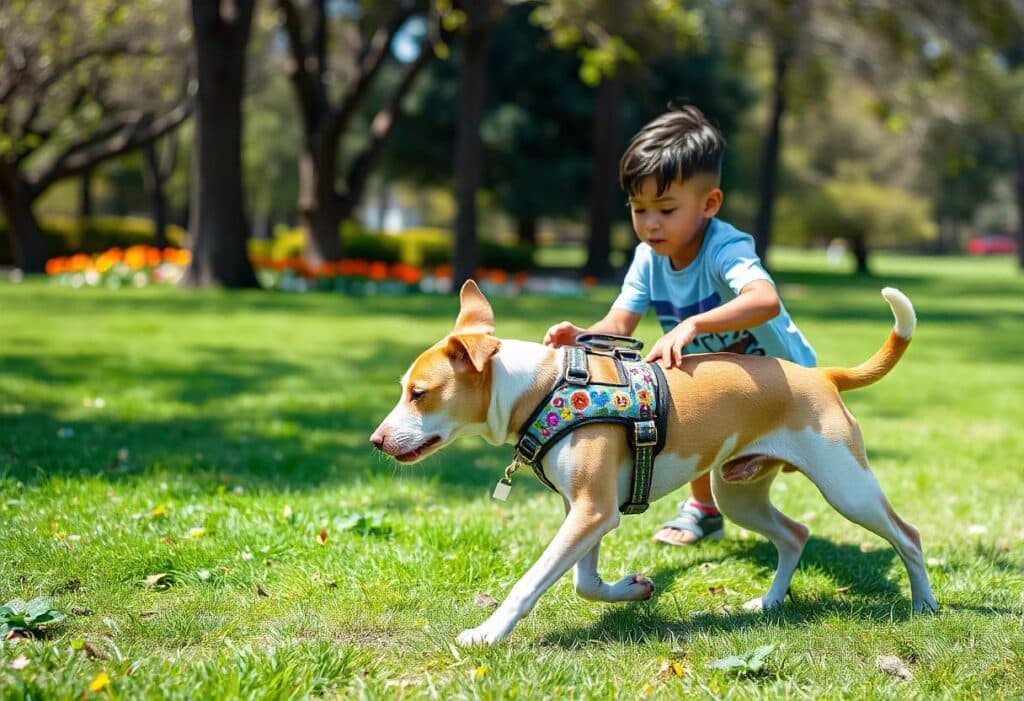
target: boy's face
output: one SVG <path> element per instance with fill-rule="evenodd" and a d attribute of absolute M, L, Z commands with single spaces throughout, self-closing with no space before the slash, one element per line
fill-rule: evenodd
<path fill-rule="evenodd" d="M 723 195 L 712 176 L 698 175 L 686 181 L 675 180 L 664 192 L 658 194 L 656 177 L 649 176 L 643 180 L 639 192 L 629 198 L 633 227 L 639 239 L 652 247 L 657 254 L 670 257 L 674 269 L 681 269 L 693 261 L 699 252 L 703 237 L 706 221 L 716 215 L 722 204 Z"/>

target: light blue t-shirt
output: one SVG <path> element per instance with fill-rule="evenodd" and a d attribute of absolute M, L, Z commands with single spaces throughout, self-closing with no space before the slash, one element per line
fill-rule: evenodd
<path fill-rule="evenodd" d="M 712 219 L 708 224 L 700 251 L 695 259 L 683 270 L 673 270 L 669 257 L 657 255 L 645 242 L 638 244 L 634 257 L 613 307 L 642 315 L 652 305 L 663 330 L 667 332 L 688 317 L 717 307 L 735 298 L 746 285 L 755 280 L 773 281 L 756 254 L 752 237 L 719 219 Z M 778 316 L 759 326 L 741 331 L 698 335 L 684 351 L 690 353 L 725 351 L 782 358 L 808 367 L 815 366 L 816 358 L 813 349 L 794 323 L 783 305 Z"/>

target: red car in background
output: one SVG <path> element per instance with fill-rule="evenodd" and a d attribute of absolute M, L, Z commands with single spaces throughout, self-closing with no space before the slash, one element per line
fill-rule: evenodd
<path fill-rule="evenodd" d="M 1018 250 L 1018 245 L 1015 239 L 1008 236 L 998 235 L 989 235 L 975 238 L 968 241 L 966 250 L 968 254 L 975 255 L 1012 254 L 1016 254 Z"/>

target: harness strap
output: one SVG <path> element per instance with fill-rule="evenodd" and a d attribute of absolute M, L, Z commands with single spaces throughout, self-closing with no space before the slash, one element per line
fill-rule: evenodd
<path fill-rule="evenodd" d="M 529 464 L 540 481 L 552 491 L 559 492 L 543 471 L 542 459 L 551 445 L 574 427 L 596 421 L 621 423 L 629 430 L 628 439 L 634 450 L 634 465 L 632 487 L 629 500 L 619 507 L 622 514 L 640 514 L 648 509 L 654 459 L 664 446 L 667 420 L 667 385 L 662 369 L 657 364 L 647 364 L 655 379 L 657 387 L 654 406 L 649 403 L 640 404 L 639 416 L 634 419 L 619 417 L 596 417 L 584 420 L 564 429 L 545 439 L 539 439 L 527 429 L 537 416 L 530 419 L 520 432 L 520 438 L 515 447 L 515 461 Z M 538 413 L 556 393 L 566 385 L 587 386 L 590 382 L 589 364 L 586 349 L 578 346 L 565 348 L 565 374 L 538 408 Z M 616 359 L 621 375 L 625 378 L 621 365 Z"/>

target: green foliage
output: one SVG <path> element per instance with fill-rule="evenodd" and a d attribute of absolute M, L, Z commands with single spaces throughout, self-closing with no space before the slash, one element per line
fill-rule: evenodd
<path fill-rule="evenodd" d="M 867 239 L 878 245 L 907 245 L 935 239 L 937 228 L 931 215 L 929 201 L 898 188 L 879 185 L 866 179 L 844 180 L 837 179 L 795 197 L 782 199 L 779 210 L 779 240 L 813 241 L 832 238 Z"/>
<path fill-rule="evenodd" d="M 97 216 L 82 218 L 60 215 L 43 215 L 39 221 L 50 257 L 64 256 L 76 253 L 98 253 L 114 247 L 125 248 L 136 245 L 152 245 L 154 237 L 154 227 L 151 219 L 142 217 Z M 12 263 L 11 249 L 6 222 L 0 220 L 0 263 Z M 168 225 L 166 232 L 169 245 L 181 247 L 185 240 L 185 230 L 176 225 Z"/>
<path fill-rule="evenodd" d="M 65 615 L 60 611 L 54 608 L 52 600 L 48 597 L 37 597 L 29 601 L 14 599 L 0 607 L 0 640 L 4 639 L 9 633 L 28 633 L 36 635 L 42 633 L 44 629 L 64 621 Z"/>
<path fill-rule="evenodd" d="M 444 229 L 425 227 L 407 229 L 395 234 L 384 234 L 365 230 L 352 220 L 342 224 L 341 238 L 345 258 L 392 263 L 400 262 L 413 266 L 430 268 L 451 262 L 451 234 Z M 514 272 L 533 270 L 533 247 L 521 244 L 508 244 L 485 240 L 480 241 L 480 266 Z M 250 240 L 249 245 L 250 254 L 275 260 L 301 257 L 304 249 L 304 235 L 302 229 L 278 227 L 271 242 Z"/>

